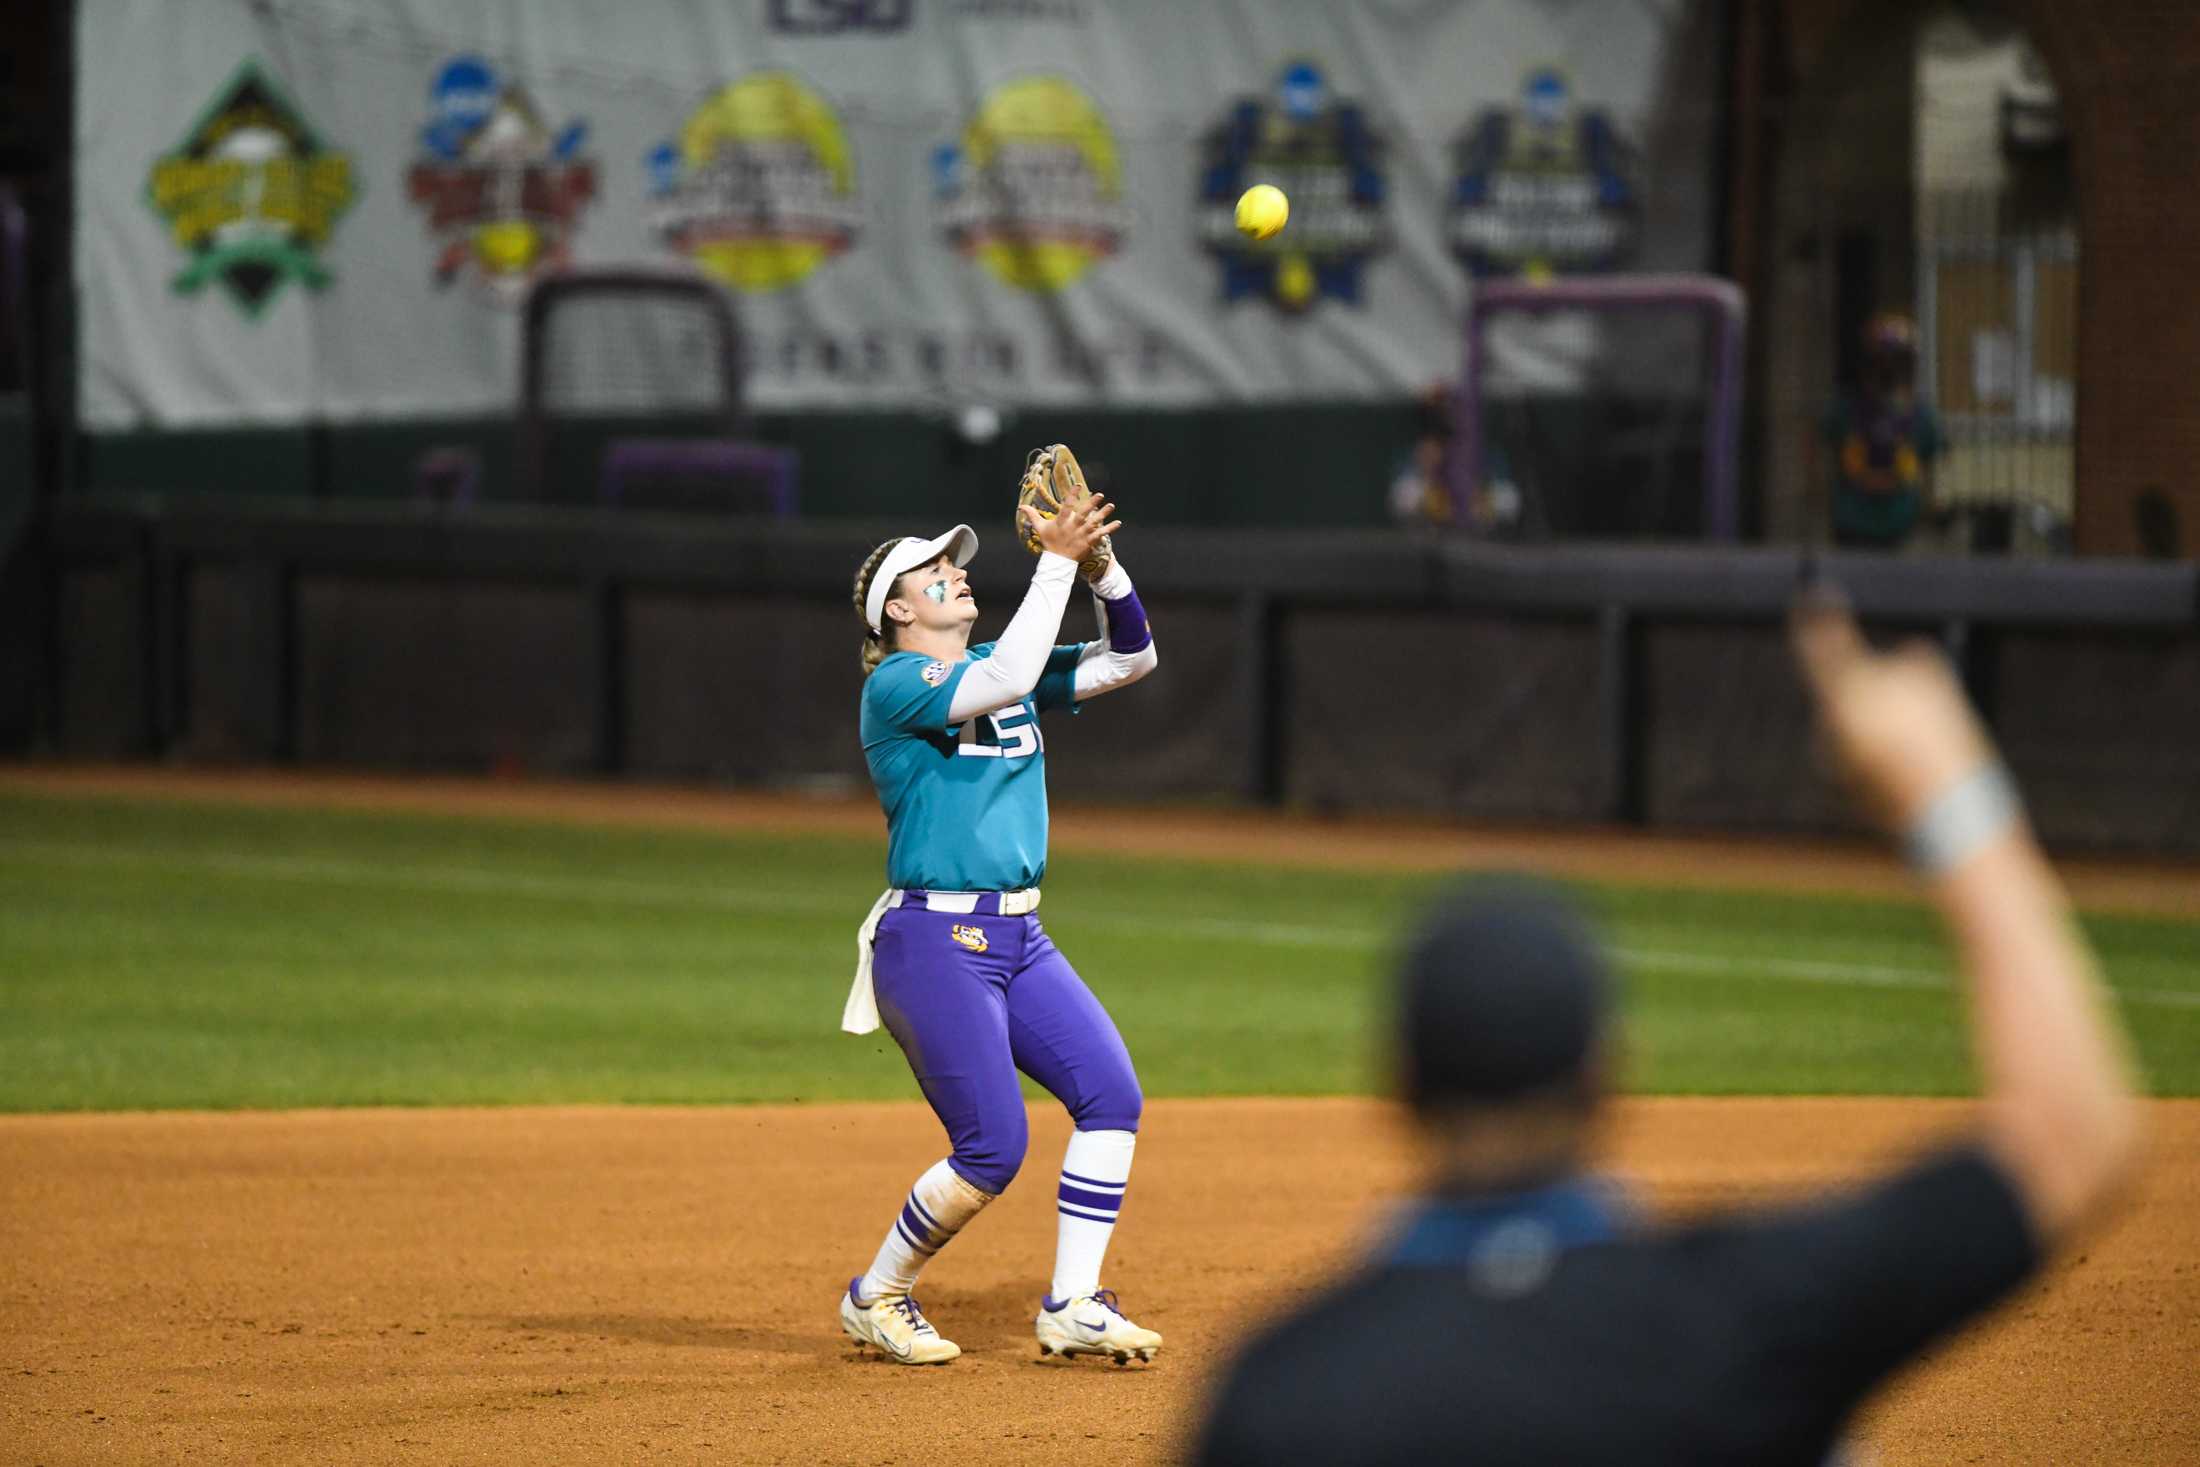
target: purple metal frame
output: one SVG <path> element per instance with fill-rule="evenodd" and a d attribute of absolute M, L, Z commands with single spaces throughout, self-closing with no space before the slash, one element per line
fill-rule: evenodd
<path fill-rule="evenodd" d="M 566 301 L 600 295 L 659 297 L 698 305 L 715 319 L 719 379 L 725 391 L 712 413 L 717 431 L 730 439 L 744 431 L 739 323 L 726 292 L 695 272 L 630 269 L 586 269 L 553 273 L 533 283 L 525 300 L 516 451 L 520 495 L 539 498 L 546 480 L 550 433 L 544 403 L 546 394 L 544 336 L 552 315 Z"/>
<path fill-rule="evenodd" d="M 796 511 L 797 453 L 790 448 L 719 438 L 614 439 L 605 452 L 599 480 L 599 501 L 614 508 L 623 503 L 629 480 L 660 474 L 676 474 L 723 479 L 748 479 L 760 482 L 771 497 L 777 517 L 791 517 Z"/>
<path fill-rule="evenodd" d="M 446 445 L 429 450 L 415 461 L 413 475 L 414 501 L 424 504 L 469 507 L 477 501 L 482 474 L 481 455 L 477 449 L 463 445 Z"/>
<path fill-rule="evenodd" d="M 1715 333 L 1713 378 L 1705 431 L 1705 521 L 1709 539 L 1732 541 L 1740 536 L 1736 462 L 1746 298 L 1738 284 L 1716 276 L 1670 274 L 1566 277 L 1539 285 L 1513 279 L 1476 282 L 1465 321 L 1465 355 L 1457 402 L 1454 451 L 1451 455 L 1450 482 L 1457 523 L 1466 523 L 1471 491 L 1481 482 L 1484 456 L 1481 331 L 1485 317 L 1504 312 L 1538 313 L 1568 309 L 1696 309 L 1711 319 Z"/>

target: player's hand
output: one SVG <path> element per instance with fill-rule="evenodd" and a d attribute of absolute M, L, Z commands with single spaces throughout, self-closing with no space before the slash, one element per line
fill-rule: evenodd
<path fill-rule="evenodd" d="M 1865 641 L 1844 598 L 1831 590 L 1812 588 L 1799 596 L 1791 616 L 1792 645 L 1836 758 L 1877 817 L 1897 832 L 1909 829 L 1934 798 L 1996 756 L 1944 653 L 1934 644 L 1915 640 L 1885 654 L 1873 650 Z"/>
<path fill-rule="evenodd" d="M 1028 504 L 1019 507 L 1020 516 L 1042 549 L 1082 563 L 1107 536 L 1121 528 L 1121 521 L 1110 519 L 1115 506 L 1097 493 L 1088 493 L 1067 503 L 1052 519 L 1042 516 L 1036 507 Z"/>
<path fill-rule="evenodd" d="M 1114 564 L 1112 534 L 1122 527 L 1120 520 L 1106 519 L 1104 530 L 1080 559 L 1080 573 L 1087 582 L 1098 582 Z M 1097 491 L 1085 488 L 1078 492 L 1071 502 L 1099 504 L 1102 498 Z M 1105 504 L 1102 510 L 1103 515 L 1111 516 L 1116 512 L 1113 504 Z"/>

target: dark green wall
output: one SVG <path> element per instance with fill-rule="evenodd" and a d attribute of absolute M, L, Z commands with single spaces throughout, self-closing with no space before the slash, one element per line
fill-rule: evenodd
<path fill-rule="evenodd" d="M 36 502 L 33 474 L 34 446 L 28 395 L 21 393 L 0 393 L 0 748 L 22 749 L 32 746 L 37 715 L 37 687 L 46 637 L 45 582 L 37 564 L 36 537 L 24 534 Z"/>
<path fill-rule="evenodd" d="M 5 559 L 33 503 L 33 445 L 28 395 L 19 393 L 0 393 L 0 563 Z"/>
<path fill-rule="evenodd" d="M 1386 489 L 1417 428 L 1416 404 L 1401 402 L 1156 412 L 1044 410 L 1013 415 L 991 445 L 966 445 L 943 415 L 908 412 L 761 415 L 753 436 L 796 448 L 801 456 L 801 508 L 808 515 L 888 517 L 911 510 L 985 523 L 1002 518 L 1028 448 L 1055 440 L 1071 443 L 1095 480 L 1141 523 L 1158 524 L 1370 525 L 1384 522 Z M 291 429 L 94 434 L 84 444 L 82 487 L 99 490 L 216 491 L 390 499 L 410 496 L 415 462 L 433 448 L 464 444 L 482 455 L 485 500 L 513 500 L 514 431 L 509 419 L 315 426 Z M 551 502 L 590 503 L 600 441 L 623 429 L 615 425 L 563 435 L 552 454 Z"/>

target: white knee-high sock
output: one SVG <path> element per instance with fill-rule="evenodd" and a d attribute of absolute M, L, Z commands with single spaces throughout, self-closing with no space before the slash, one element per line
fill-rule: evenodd
<path fill-rule="evenodd" d="M 913 1287 L 924 1264 L 993 1198 L 961 1177 L 944 1159 L 926 1171 L 914 1185 L 871 1266 L 858 1285 L 859 1298 L 868 1303 L 886 1295 L 907 1294 Z"/>
<path fill-rule="evenodd" d="M 1098 1289 L 1101 1267 L 1125 1195 L 1136 1139 L 1134 1132 L 1118 1130 L 1074 1131 L 1066 1149 L 1058 1196 L 1058 1253 L 1049 1297 L 1057 1303 L 1092 1293 Z"/>

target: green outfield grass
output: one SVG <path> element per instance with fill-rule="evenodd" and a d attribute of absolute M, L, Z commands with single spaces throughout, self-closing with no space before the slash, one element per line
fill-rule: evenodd
<path fill-rule="evenodd" d="M 877 841 L 0 795 L 0 1110 L 449 1103 L 809 1101 L 914 1097 L 915 1088 L 889 1039 L 837 1033 L 859 922 L 882 881 Z M 1152 1095 L 1349 1093 L 1374 1089 L 1385 948 L 1396 922 L 1430 886 L 1427 878 L 1067 855 L 1049 872 L 1046 923 L 1117 1017 Z M 1965 1093 L 1971 1083 L 1945 951 L 1926 911 L 1894 902 L 1588 884 L 1627 975 L 1631 1089 L 1699 1093 Z M 2200 1094 L 2200 921 L 2100 917 L 2088 921 L 2158 1093 Z"/>

